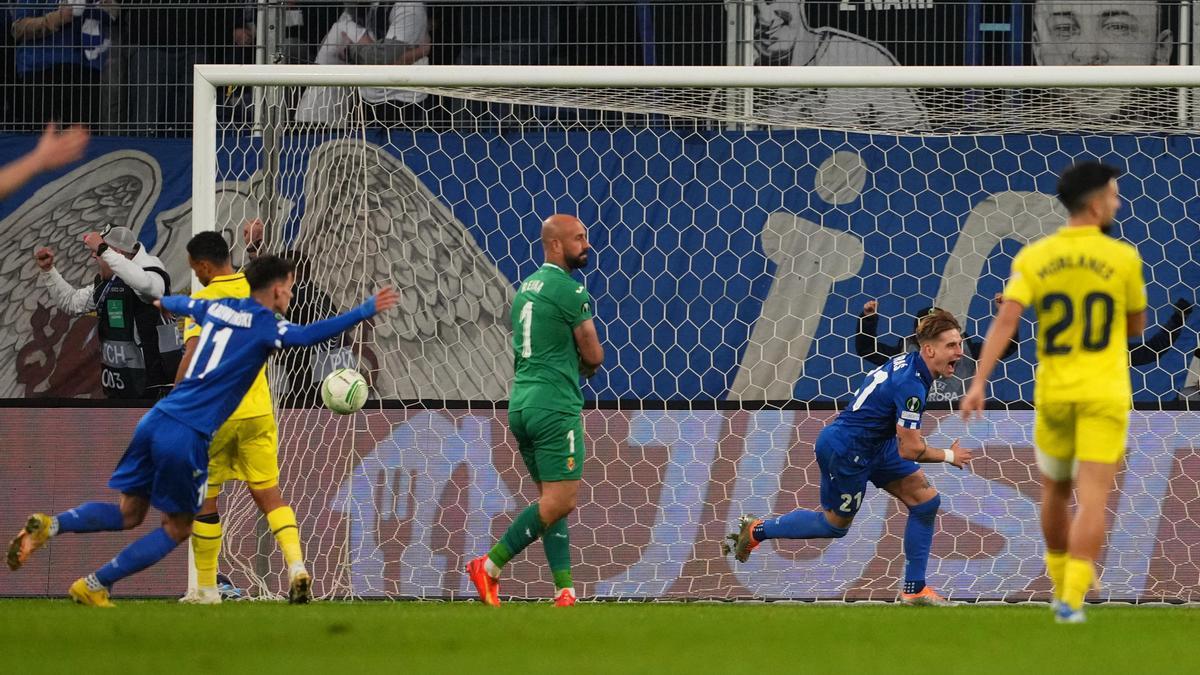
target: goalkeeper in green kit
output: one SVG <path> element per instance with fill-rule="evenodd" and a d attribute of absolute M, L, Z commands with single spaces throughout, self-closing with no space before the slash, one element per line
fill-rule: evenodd
<path fill-rule="evenodd" d="M 541 241 L 546 262 L 521 284 L 512 306 L 514 381 L 510 392 L 509 424 L 526 467 L 538 489 L 539 499 L 524 509 L 487 555 L 469 561 L 466 570 L 484 604 L 499 606 L 499 576 L 503 565 L 540 537 L 557 586 L 555 606 L 572 606 L 576 600 L 570 569 L 570 549 L 567 518 L 575 506 L 585 453 L 582 420 L 583 401 L 579 376 L 591 377 L 603 363 L 603 353 L 593 321 L 590 298 L 584 286 L 570 276 L 572 271 L 586 267 L 590 252 L 585 225 L 575 216 L 556 214 L 542 222 Z"/>

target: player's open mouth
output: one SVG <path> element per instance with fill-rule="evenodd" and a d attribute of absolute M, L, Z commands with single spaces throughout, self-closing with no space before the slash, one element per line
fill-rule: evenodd
<path fill-rule="evenodd" d="M 949 373 L 953 373 L 955 369 L 955 367 L 958 361 L 956 360 L 948 362 L 948 371 Z"/>

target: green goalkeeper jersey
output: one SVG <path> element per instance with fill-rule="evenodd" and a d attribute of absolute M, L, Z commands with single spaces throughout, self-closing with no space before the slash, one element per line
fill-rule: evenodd
<path fill-rule="evenodd" d="M 546 263 L 522 283 L 513 303 L 511 317 L 513 333 L 514 379 L 510 394 L 510 410 L 533 408 L 577 413 L 582 410 L 583 399 L 580 383 L 580 360 L 573 333 L 574 328 L 592 317 L 591 301 L 585 287 L 556 265 Z"/>

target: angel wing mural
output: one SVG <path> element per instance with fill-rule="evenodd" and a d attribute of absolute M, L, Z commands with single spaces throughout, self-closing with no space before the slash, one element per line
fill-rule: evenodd
<path fill-rule="evenodd" d="M 100 392 L 95 317 L 69 317 L 55 310 L 46 292 L 38 285 L 33 253 L 39 246 L 48 246 L 56 252 L 56 267 L 68 281 L 78 286 L 86 284 L 97 270 L 81 240 L 83 233 L 110 224 L 137 229 L 157 202 L 163 179 L 158 163 L 147 153 L 127 150 L 109 153 L 84 164 L 42 187 L 0 223 L 0 297 L 5 309 L 5 322 L 0 334 L 0 397 L 25 397 L 43 395 L 72 396 Z"/>
<path fill-rule="evenodd" d="M 381 147 L 360 141 L 332 140 L 318 147 L 311 155 L 305 179 L 305 208 L 294 248 L 310 260 L 312 279 L 340 311 L 350 308 L 386 280 L 403 294 L 399 310 L 377 320 L 367 343 L 379 364 L 372 377 L 376 396 L 384 398 L 420 398 L 497 400 L 505 398 L 512 373 L 508 316 L 514 290 L 464 226 L 400 159 Z"/>

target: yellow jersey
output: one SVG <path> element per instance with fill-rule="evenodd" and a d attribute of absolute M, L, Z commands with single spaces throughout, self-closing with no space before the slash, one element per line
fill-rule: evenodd
<path fill-rule="evenodd" d="M 265 365 L 260 371 L 239 405 L 228 419 L 232 420 L 247 419 L 267 415 L 274 415 Z M 250 297 L 250 288 L 243 273 L 239 272 L 234 274 L 214 277 L 207 286 L 193 293 L 191 297 L 198 299 L 246 298 Z M 190 318 L 186 318 L 184 326 L 184 341 L 201 335 L 201 327 Z"/>
<path fill-rule="evenodd" d="M 1004 290 L 1004 297 L 1035 309 L 1038 326 L 1037 348 L 1038 362 L 1035 378 L 1034 402 L 1118 401 L 1127 406 L 1132 401 L 1127 342 L 1127 314 L 1145 310 L 1146 300 L 1143 263 L 1135 247 L 1102 234 L 1098 227 L 1063 227 L 1053 234 L 1025 246 L 1014 259 L 1010 279 Z"/>

